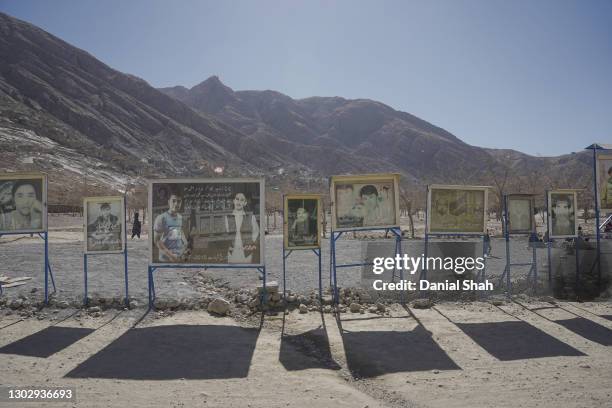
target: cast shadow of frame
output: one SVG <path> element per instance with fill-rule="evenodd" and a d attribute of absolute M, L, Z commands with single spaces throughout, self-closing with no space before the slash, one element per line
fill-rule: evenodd
<path fill-rule="evenodd" d="M 566 356 L 585 356 L 585 354 L 524 321 L 506 321 L 502 322 L 482 323 L 454 323 L 470 338 L 494 357 L 501 361 Z"/>
<path fill-rule="evenodd" d="M 354 378 L 370 378 L 392 373 L 426 371 L 435 369 L 444 370 L 462 370 L 434 340 L 431 333 L 425 329 L 419 320 L 415 318 L 418 324 L 412 331 L 356 331 L 352 332 L 344 329 L 339 315 L 336 316 L 344 347 L 348 368 Z M 390 319 L 383 317 L 378 317 L 382 319 Z"/>
<path fill-rule="evenodd" d="M 149 380 L 196 379 L 215 379 L 242 378 L 247 377 L 260 329 L 218 325 L 169 325 L 141 328 L 132 328 L 113 342 L 68 373 L 65 377 L 72 378 L 103 378 Z"/>
<path fill-rule="evenodd" d="M 575 333 L 576 334 L 589 340 L 605 346 L 612 346 L 612 330 L 588 319 L 581 317 L 574 318 L 561 320 L 552 320 L 556 323 Z"/>
<path fill-rule="evenodd" d="M 283 322 L 280 347 L 279 360 L 286 370 L 291 371 L 295 371 L 315 368 L 337 370 L 341 368 L 333 359 L 324 317 L 323 313 L 321 313 L 321 326 L 311 330 L 295 335 L 289 335 L 285 333 L 285 323 L 286 315 L 283 316 Z"/>
<path fill-rule="evenodd" d="M 56 353 L 68 347 L 92 333 L 96 329 L 70 327 L 50 326 L 39 331 L 0 348 L 0 353 L 34 357 L 47 358 Z"/>

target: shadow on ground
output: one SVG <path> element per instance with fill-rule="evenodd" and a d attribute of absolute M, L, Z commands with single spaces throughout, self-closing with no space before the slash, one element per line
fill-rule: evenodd
<path fill-rule="evenodd" d="M 505 321 L 507 322 L 483 323 L 455 323 L 462 331 L 494 357 L 502 361 L 548 357 L 567 356 L 585 356 L 583 353 L 523 321 Z"/>
<path fill-rule="evenodd" d="M 337 370 L 341 368 L 332 358 L 330 346 L 326 330 L 322 327 L 295 335 L 282 335 L 281 342 L 279 360 L 284 367 L 290 371 L 303 370 L 313 368 L 317 368 Z"/>
<path fill-rule="evenodd" d="M 131 329 L 116 340 L 68 373 L 65 377 L 76 378 L 108 378 L 149 380 L 242 378 L 247 377 L 251 361 L 259 333 L 259 329 L 214 325 L 171 325 Z"/>
<path fill-rule="evenodd" d="M 461 369 L 432 338 L 431 334 L 420 325 L 411 331 L 360 331 L 352 332 L 341 330 L 348 367 L 354 378 L 369 378 L 391 373 L 405 372 L 424 371 L 435 369 L 444 370 L 456 370 Z"/>
<path fill-rule="evenodd" d="M 94 329 L 51 326 L 33 334 L 0 348 L 0 353 L 5 354 L 13 354 L 27 356 L 46 358 L 60 351 L 85 337 L 94 331 Z"/>
<path fill-rule="evenodd" d="M 602 315 L 601 317 L 606 319 L 612 321 L 612 315 Z"/>
<path fill-rule="evenodd" d="M 580 317 L 562 320 L 554 320 L 554 322 L 579 335 L 587 339 L 605 346 L 609 346 L 612 345 L 612 330 L 605 327 L 590 320 Z"/>

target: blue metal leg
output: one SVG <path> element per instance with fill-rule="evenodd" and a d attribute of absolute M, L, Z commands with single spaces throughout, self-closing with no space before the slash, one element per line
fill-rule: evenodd
<path fill-rule="evenodd" d="M 84 257 L 84 286 L 84 295 L 83 302 L 84 306 L 88 306 L 88 256 L 85 252 Z"/>
<path fill-rule="evenodd" d="M 267 275 L 265 267 L 265 265 L 261 270 L 263 274 L 263 281 L 262 300 L 262 305 L 267 304 L 267 286 L 266 288 L 267 282 L 266 284 L 267 278 L 266 274 Z"/>
<path fill-rule="evenodd" d="M 320 249 L 314 251 L 318 258 L 318 269 L 319 289 L 319 301 L 322 302 L 322 266 L 321 253 L 321 249 L 319 248 Z"/>
<path fill-rule="evenodd" d="M 538 293 L 537 292 L 538 278 L 537 257 L 537 250 L 535 246 L 535 244 L 533 248 L 532 259 L 532 266 L 534 277 L 534 294 Z"/>
<path fill-rule="evenodd" d="M 148 265 L 148 285 L 149 305 L 149 309 L 153 309 L 153 278 L 152 267 Z"/>
<path fill-rule="evenodd" d="M 283 244 L 283 247 L 283 293 L 283 297 L 285 306 L 287 305 L 286 296 L 286 259 L 287 257 L 285 249 Z"/>
<path fill-rule="evenodd" d="M 576 265 L 575 283 L 576 293 L 576 298 L 579 298 L 580 289 L 580 285 L 579 264 L 579 252 L 580 238 L 575 239 L 575 255 L 576 261 L 575 259 Z"/>
<path fill-rule="evenodd" d="M 335 233 L 332 233 L 332 255 L 331 253 L 332 261 L 332 267 L 333 283 L 333 287 L 334 301 L 336 305 L 339 304 L 339 294 L 337 285 L 337 281 L 336 258 L 336 254 L 335 250 L 336 240 L 337 239 Z"/>
<path fill-rule="evenodd" d="M 45 289 L 44 287 L 45 295 L 45 299 L 44 303 L 48 305 L 49 301 L 48 290 L 48 278 L 49 280 L 48 273 L 48 234 L 46 231 L 44 234 L 44 271 Z"/>
<path fill-rule="evenodd" d="M 401 256 L 402 254 L 402 249 L 401 240 L 402 242 L 401 230 L 399 227 L 396 232 L 396 253 Z M 405 304 L 405 290 L 400 291 L 400 300 L 401 304 Z M 404 275 L 403 268 L 399 268 L 400 280 L 403 284 L 404 279 Z"/>
<path fill-rule="evenodd" d="M 125 286 L 125 304 L 128 309 L 130 307 L 129 296 L 129 292 L 128 285 L 129 287 L 128 280 L 128 261 L 127 246 L 127 242 L 124 254 L 124 266 Z"/>

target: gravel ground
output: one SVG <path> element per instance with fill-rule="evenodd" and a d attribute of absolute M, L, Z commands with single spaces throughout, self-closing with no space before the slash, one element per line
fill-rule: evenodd
<path fill-rule="evenodd" d="M 83 297 L 83 247 L 80 217 L 66 216 L 53 216 L 49 218 L 50 232 L 49 256 L 58 290 L 58 297 L 77 299 Z M 43 240 L 26 236 L 12 237 L 0 237 L 0 274 L 11 277 L 30 276 L 33 280 L 26 285 L 6 289 L 6 295 L 12 297 L 36 291 L 35 296 L 42 296 L 44 281 L 42 262 L 43 252 Z M 89 256 L 88 283 L 90 296 L 110 297 L 124 297 L 123 258 L 121 254 Z M 295 251 L 287 258 L 287 289 L 297 293 L 311 292 L 318 287 L 317 256 L 311 251 Z M 147 235 L 138 240 L 128 240 L 129 296 L 143 303 L 147 298 Z M 156 291 L 159 297 L 187 298 L 198 293 L 182 279 L 199 271 L 191 269 L 162 269 L 155 272 Z M 212 269 L 204 273 L 235 288 L 251 288 L 258 284 L 258 274 L 255 270 L 227 269 Z M 276 232 L 266 236 L 266 264 L 269 281 L 277 280 L 282 285 L 282 235 Z M 360 262 L 365 251 L 363 242 L 375 242 L 371 240 L 357 240 L 352 238 L 352 234 L 347 234 L 337 242 L 337 264 Z M 492 255 L 487 261 L 486 276 L 491 279 L 497 289 L 501 289 L 498 284 L 506 262 L 504 239 L 492 238 Z M 362 274 L 371 272 L 371 267 L 363 272 L 359 267 L 338 269 L 338 285 L 342 287 L 357 287 L 362 285 Z M 511 256 L 513 263 L 531 262 L 532 253 L 525 238 L 517 237 L 512 239 Z M 324 288 L 329 287 L 329 239 L 323 239 L 322 254 L 322 279 Z M 537 254 L 539 277 L 543 285 L 547 283 L 547 249 L 539 249 Z M 413 256 L 423 254 L 424 240 L 403 240 L 403 251 Z M 565 256 L 561 249 L 553 249 L 553 258 L 560 261 L 571 273 L 575 263 L 573 256 Z M 512 267 L 512 278 L 514 282 L 524 281 L 529 270 L 528 266 Z M 382 254 L 394 254 L 394 241 L 377 239 L 378 245 L 383 247 Z M 516 291 L 526 290 L 526 286 L 516 285 Z M 416 279 L 417 275 L 405 278 Z M 607 245 L 611 247 L 612 242 L 608 241 Z"/>

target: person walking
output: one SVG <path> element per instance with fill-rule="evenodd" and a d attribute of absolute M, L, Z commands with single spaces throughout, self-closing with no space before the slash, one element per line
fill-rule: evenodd
<path fill-rule="evenodd" d="M 139 214 L 137 211 L 134 216 L 134 218 L 132 230 L 132 235 L 131 239 L 134 239 L 134 236 L 137 236 L 139 240 L 140 239 L 141 229 L 141 223 L 139 219 Z"/>

